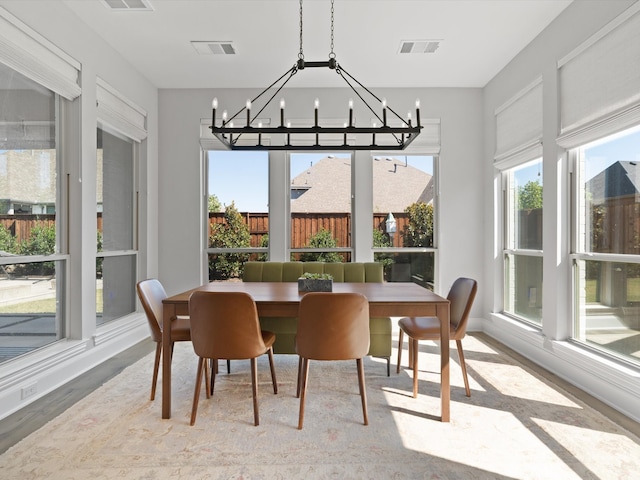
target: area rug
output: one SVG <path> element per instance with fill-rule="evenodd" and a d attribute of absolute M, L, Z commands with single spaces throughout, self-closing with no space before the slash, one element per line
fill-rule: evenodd
<path fill-rule="evenodd" d="M 161 400 L 149 401 L 153 353 L 133 365 L 0 456 L 0 479 L 55 479 L 342 479 L 631 479 L 640 476 L 640 439 L 476 335 L 464 340 L 472 393 L 466 398 L 461 373 L 452 349 L 451 378 L 451 423 L 439 422 L 438 345 L 427 342 L 420 349 L 419 397 L 411 398 L 412 374 L 406 367 L 388 377 L 385 362 L 371 357 L 364 361 L 370 425 L 363 425 L 355 362 L 311 362 L 304 428 L 297 430 L 299 400 L 295 397 L 297 356 L 275 355 L 279 394 L 273 395 L 266 355 L 258 361 L 260 426 L 253 425 L 249 361 L 235 361 L 217 377 L 214 397 L 206 399 L 203 391 L 195 426 L 189 426 L 197 360 L 189 343 L 178 343 L 174 352 L 172 419 L 161 420 Z"/>

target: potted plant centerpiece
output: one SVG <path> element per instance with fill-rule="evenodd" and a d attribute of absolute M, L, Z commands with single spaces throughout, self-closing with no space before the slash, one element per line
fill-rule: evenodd
<path fill-rule="evenodd" d="M 298 288 L 299 292 L 332 292 L 333 277 L 329 274 L 323 273 L 305 273 L 300 277 L 298 279 Z"/>

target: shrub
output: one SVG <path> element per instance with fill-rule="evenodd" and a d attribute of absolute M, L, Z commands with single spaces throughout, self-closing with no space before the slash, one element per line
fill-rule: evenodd
<path fill-rule="evenodd" d="M 250 234 L 248 226 L 243 222 L 242 217 L 236 208 L 233 201 L 229 206 L 226 207 L 224 215 L 225 223 L 221 224 L 217 224 L 212 227 L 212 232 L 209 238 L 209 246 L 215 248 L 245 248 L 250 247 Z M 236 278 L 240 276 L 243 263 L 248 260 L 249 255 L 242 253 L 230 253 L 226 254 L 211 255 L 209 258 L 209 280 L 222 280 L 232 278 Z"/>
<path fill-rule="evenodd" d="M 27 256 L 38 255 L 49 255 L 55 253 L 56 245 L 56 232 L 55 225 L 47 225 L 43 223 L 39 223 L 32 228 L 28 239 L 22 242 L 18 247 L 18 254 Z M 29 274 L 47 276 L 55 274 L 55 262 L 39 262 L 37 263 L 28 263 L 16 267 L 15 273 L 25 275 Z"/>
<path fill-rule="evenodd" d="M 334 248 L 338 246 L 330 231 L 323 228 L 319 230 L 316 234 L 311 236 L 306 247 L 307 248 Z M 336 252 L 310 252 L 301 254 L 300 259 L 305 262 L 316 261 L 330 263 L 338 263 L 342 262 L 342 258 L 340 254 Z"/>
<path fill-rule="evenodd" d="M 404 227 L 403 236 L 404 247 L 433 247 L 433 205 L 422 202 L 417 202 L 404 209 L 408 216 L 408 225 Z"/>

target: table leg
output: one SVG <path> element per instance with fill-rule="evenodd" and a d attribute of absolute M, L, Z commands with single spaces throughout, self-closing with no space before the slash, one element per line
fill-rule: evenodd
<path fill-rule="evenodd" d="M 176 316 L 175 305 L 171 304 L 163 304 L 163 311 L 162 340 L 163 347 L 162 364 L 162 419 L 169 419 L 171 416 L 171 345 L 172 341 L 171 336 L 171 321 Z"/>
<path fill-rule="evenodd" d="M 449 353 L 450 319 L 450 311 L 449 304 L 437 306 L 437 316 L 440 320 L 441 352 L 441 422 L 450 422 L 450 382 Z"/>

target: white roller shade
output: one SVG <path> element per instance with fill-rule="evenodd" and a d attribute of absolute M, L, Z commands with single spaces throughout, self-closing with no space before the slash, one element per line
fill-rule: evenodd
<path fill-rule="evenodd" d="M 496 144 L 495 165 L 504 169 L 504 162 L 508 161 L 510 167 L 533 159 L 542 155 L 542 121 L 543 89 L 541 76 L 509 100 L 495 111 L 496 131 Z"/>
<path fill-rule="evenodd" d="M 118 132 L 138 142 L 140 142 L 147 137 L 146 120 L 147 115 L 146 111 L 132 102 L 125 98 L 103 80 L 97 77 L 97 115 L 98 121 L 105 123 Z"/>
<path fill-rule="evenodd" d="M 558 143 L 562 146 L 569 148 L 616 132 L 640 122 L 640 2 L 633 5 L 576 49 L 558 62 L 560 93 L 560 109 L 561 133 Z"/>
<path fill-rule="evenodd" d="M 54 92 L 70 100 L 77 98 L 82 93 L 78 82 L 81 67 L 79 63 L 1 7 L 0 8 L 0 62 Z"/>

